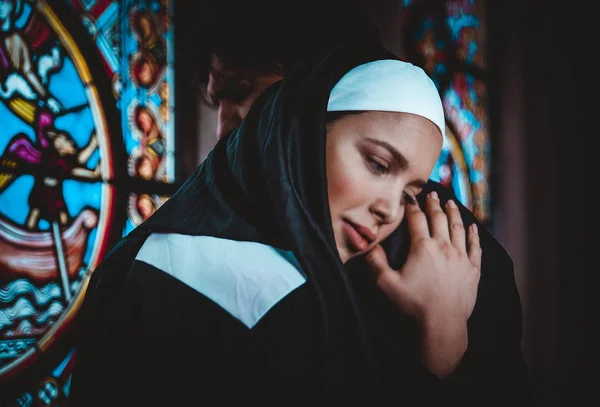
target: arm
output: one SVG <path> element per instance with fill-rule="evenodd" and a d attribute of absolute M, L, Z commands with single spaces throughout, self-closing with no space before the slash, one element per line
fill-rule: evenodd
<path fill-rule="evenodd" d="M 521 311 L 519 297 L 514 279 L 512 261 L 506 252 L 483 225 L 479 223 L 468 209 L 459 204 L 460 215 L 465 226 L 475 223 L 478 227 L 482 255 L 479 281 L 476 288 L 476 298 L 472 311 L 467 319 L 454 322 L 442 319 L 442 326 L 432 330 L 434 336 L 427 339 L 427 324 L 419 323 L 422 350 L 431 349 L 434 357 L 444 356 L 447 351 L 439 352 L 444 348 L 449 349 L 454 356 L 446 360 L 446 365 L 451 367 L 449 374 L 440 380 L 440 394 L 430 394 L 438 400 L 455 401 L 461 406 L 482 405 L 530 405 L 530 394 L 527 370 L 520 347 L 521 333 Z M 401 269 L 409 259 L 412 238 L 405 221 L 384 244 L 391 268 L 386 264 L 382 265 L 381 269 Z M 419 198 L 423 198 L 433 190 L 437 191 L 443 208 L 449 199 L 458 201 L 451 191 L 437 183 L 430 182 Z M 465 322 L 467 335 L 466 352 L 460 340 L 465 331 Z M 423 365 L 432 372 L 432 368 L 425 355 Z M 456 332 L 455 341 L 452 335 L 443 335 L 443 331 Z M 441 347 L 436 345 L 436 337 L 442 341 Z M 397 305 L 394 297 L 386 294 Z"/>
<path fill-rule="evenodd" d="M 468 321 L 468 333 L 469 343 L 465 354 L 457 368 L 445 381 L 446 387 L 453 399 L 464 405 L 496 405 L 527 406 L 531 405 L 529 374 L 521 348 L 522 325 L 521 302 L 515 281 L 513 263 L 506 251 L 487 229 L 477 221 L 471 211 L 460 204 L 461 215 L 465 225 L 474 222 L 478 223 L 482 255 L 481 275 L 474 309 Z M 443 201 L 454 197 L 451 191 L 436 183 L 432 183 L 432 187 L 437 191 Z"/>
<path fill-rule="evenodd" d="M 87 179 L 99 179 L 101 174 L 101 168 L 99 163 L 96 168 L 94 170 L 90 170 L 86 168 L 78 167 L 73 168 L 71 172 L 74 176 Z"/>
<path fill-rule="evenodd" d="M 82 149 L 78 155 L 78 159 L 77 159 L 79 164 L 84 165 L 89 159 L 92 154 L 96 149 L 98 146 L 98 144 L 95 132 L 93 132 L 89 142 L 87 146 Z"/>
<path fill-rule="evenodd" d="M 407 224 L 411 242 L 406 260 L 399 270 L 393 270 L 389 265 L 384 250 L 380 247 L 376 247 L 366 256 L 366 260 L 375 274 L 376 284 L 397 307 L 400 312 L 415 320 L 420 328 L 421 350 L 422 363 L 440 378 L 448 376 L 458 365 L 466 349 L 468 341 L 467 324 L 475 303 L 481 263 L 481 252 L 477 230 L 470 226 L 465 230 L 457 205 L 451 200 L 448 205 L 441 204 L 438 194 L 433 192 L 427 195 L 424 212 L 417 204 L 406 205 L 405 209 Z"/>

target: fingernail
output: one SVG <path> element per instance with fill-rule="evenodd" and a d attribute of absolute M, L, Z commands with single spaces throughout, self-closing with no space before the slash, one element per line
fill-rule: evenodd
<path fill-rule="evenodd" d="M 472 224 L 471 227 L 474 233 L 478 233 L 478 228 L 476 224 Z"/>
<path fill-rule="evenodd" d="M 430 199 L 438 200 L 438 196 L 437 192 L 433 191 L 429 194 Z"/>
<path fill-rule="evenodd" d="M 455 202 L 451 199 L 447 201 L 447 206 L 451 207 L 452 208 L 457 208 L 457 206 Z"/>

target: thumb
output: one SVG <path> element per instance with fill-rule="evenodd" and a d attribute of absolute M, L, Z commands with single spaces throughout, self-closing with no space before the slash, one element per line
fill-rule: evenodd
<path fill-rule="evenodd" d="M 372 272 L 376 281 L 376 285 L 386 293 L 390 294 L 398 290 L 402 283 L 400 274 L 392 269 L 389 265 L 385 251 L 379 244 L 366 254 L 365 260 L 369 268 Z"/>

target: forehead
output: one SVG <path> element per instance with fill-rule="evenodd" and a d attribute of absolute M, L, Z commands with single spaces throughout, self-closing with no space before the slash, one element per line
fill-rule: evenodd
<path fill-rule="evenodd" d="M 344 116 L 334 122 L 332 127 L 333 136 L 339 140 L 349 138 L 357 140 L 375 140 L 382 141 L 406 154 L 419 156 L 425 153 L 433 155 L 438 155 L 442 145 L 442 136 L 438 127 L 432 122 L 424 117 L 408 113 L 368 111 Z"/>
<path fill-rule="evenodd" d="M 392 137 L 401 130 L 413 130 L 417 132 L 430 132 L 438 135 L 441 142 L 441 133 L 438 127 L 430 120 L 424 117 L 410 113 L 398 112 L 376 111 L 362 111 L 345 115 L 335 122 L 344 127 L 350 127 L 364 131 L 383 132 Z"/>
<path fill-rule="evenodd" d="M 227 63 L 222 60 L 213 54 L 210 59 L 210 72 L 214 78 L 219 79 L 225 81 L 227 80 L 236 81 L 247 78 L 252 76 L 252 72 L 248 70 L 241 67 L 234 67 L 231 63 Z"/>

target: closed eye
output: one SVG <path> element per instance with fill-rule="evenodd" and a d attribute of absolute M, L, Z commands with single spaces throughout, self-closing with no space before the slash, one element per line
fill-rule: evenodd
<path fill-rule="evenodd" d="M 381 175 L 386 174 L 389 170 L 387 163 L 380 159 L 378 159 L 368 155 L 365 155 L 365 162 L 367 166 L 368 169 L 372 172 L 377 175 Z"/>
<path fill-rule="evenodd" d="M 221 86 L 214 88 L 209 92 L 205 92 L 204 98 L 207 105 L 214 108 L 218 108 L 221 100 L 226 100 L 235 103 L 239 103 L 245 100 L 252 92 L 253 88 L 251 83 L 245 80 L 241 81 L 235 82 L 227 82 Z"/>
<path fill-rule="evenodd" d="M 404 194 L 403 192 L 404 202 L 406 204 L 415 205 L 417 202 L 416 197 L 415 197 L 410 194 L 406 192 Z"/>

